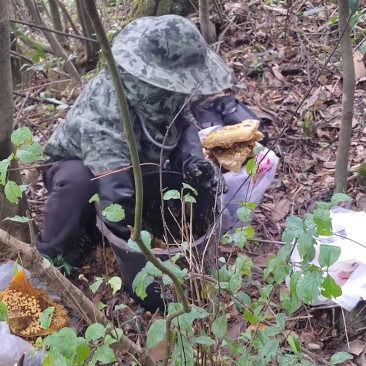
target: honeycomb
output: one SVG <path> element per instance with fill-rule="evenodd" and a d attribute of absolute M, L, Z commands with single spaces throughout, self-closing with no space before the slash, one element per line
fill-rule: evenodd
<path fill-rule="evenodd" d="M 8 312 L 8 324 L 13 334 L 23 337 L 33 337 L 44 336 L 56 332 L 62 328 L 69 326 L 70 320 L 67 311 L 63 306 L 49 297 L 47 293 L 33 287 L 27 277 L 24 270 L 20 270 L 14 277 L 6 290 L 0 294 L 0 300 L 7 306 Z M 40 318 L 43 311 L 49 307 L 55 307 L 50 327 L 46 329 L 41 328 L 40 323 Z"/>

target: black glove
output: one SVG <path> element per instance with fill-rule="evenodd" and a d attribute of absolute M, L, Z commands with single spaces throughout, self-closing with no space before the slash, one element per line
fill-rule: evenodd
<path fill-rule="evenodd" d="M 127 225 L 133 226 L 134 222 L 135 204 L 135 191 L 131 174 L 128 170 L 116 173 L 107 175 L 97 179 L 97 190 L 100 200 L 100 208 L 102 211 L 108 206 L 112 204 L 117 204 L 121 205 L 125 212 L 125 218 L 119 222 L 111 222 L 104 216 L 101 218 L 107 227 L 111 230 L 113 234 L 126 241 L 131 237 L 131 233 Z"/>
<path fill-rule="evenodd" d="M 172 170 L 179 171 L 183 173 L 185 181 L 195 187 L 200 186 L 208 189 L 213 193 L 227 192 L 227 188 L 223 177 L 218 167 L 203 157 L 202 145 L 199 138 L 197 128 L 192 125 L 188 125 L 182 132 L 179 142 L 169 159 L 171 163 Z"/>

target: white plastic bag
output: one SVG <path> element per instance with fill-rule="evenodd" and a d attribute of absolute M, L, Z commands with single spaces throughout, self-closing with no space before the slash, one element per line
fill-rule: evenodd
<path fill-rule="evenodd" d="M 34 348 L 31 344 L 27 342 L 23 339 L 10 333 L 9 325 L 5 322 L 0 322 L 0 366 L 12 366 L 19 360 L 21 356 L 25 353 L 31 352 Z"/>

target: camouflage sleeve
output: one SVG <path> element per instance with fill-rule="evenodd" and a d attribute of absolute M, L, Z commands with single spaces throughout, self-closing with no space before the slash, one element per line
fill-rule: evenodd
<path fill-rule="evenodd" d="M 90 92 L 83 108 L 79 109 L 79 117 L 83 120 L 80 124 L 81 140 L 80 144 L 81 150 L 81 156 L 84 163 L 94 174 L 96 174 L 111 170 L 123 168 L 131 165 L 128 145 L 126 139 L 123 134 L 123 125 L 114 88 L 108 73 L 107 72 L 90 85 Z M 139 147 L 139 135 L 136 139 Z"/>

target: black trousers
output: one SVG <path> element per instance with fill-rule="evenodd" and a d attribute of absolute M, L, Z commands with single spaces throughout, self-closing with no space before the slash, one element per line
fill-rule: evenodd
<path fill-rule="evenodd" d="M 38 250 L 51 258 L 55 258 L 61 253 L 69 263 L 75 262 L 80 256 L 80 235 L 87 233 L 90 246 L 94 245 L 99 241 L 101 237 L 96 225 L 96 211 L 94 203 L 89 203 L 90 198 L 96 193 L 96 183 L 90 179 L 94 176 L 89 169 L 85 166 L 81 160 L 65 160 L 54 163 L 44 174 L 43 179 L 45 187 L 49 193 L 49 197 L 46 203 L 44 214 L 43 229 L 41 234 L 36 237 L 36 245 Z"/>

